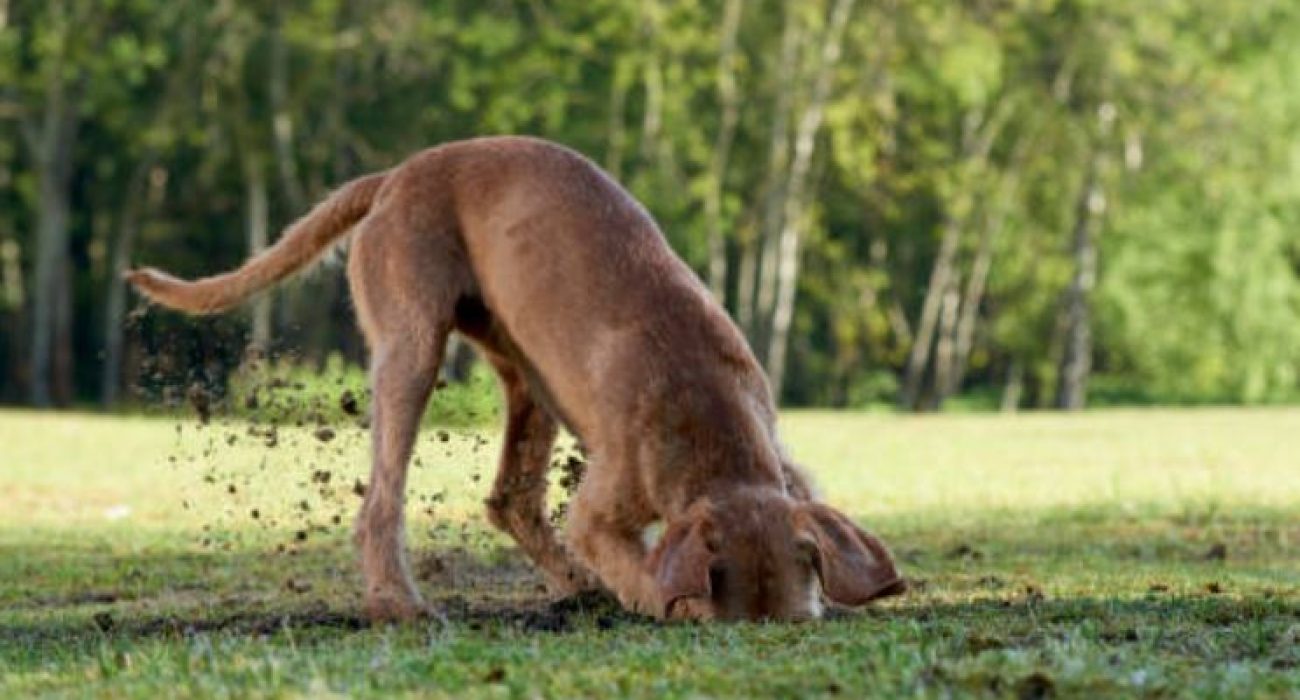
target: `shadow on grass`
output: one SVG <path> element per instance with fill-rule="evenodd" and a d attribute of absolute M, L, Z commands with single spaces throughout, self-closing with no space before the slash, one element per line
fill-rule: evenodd
<path fill-rule="evenodd" d="M 1056 600 L 1021 600 L 997 599 L 952 603 L 904 598 L 888 605 L 857 611 L 835 611 L 824 622 L 808 623 L 806 628 L 852 626 L 901 636 L 902 641 L 940 640 L 958 654 L 978 654 L 988 650 L 1041 648 L 1072 639 L 1114 648 L 1141 645 L 1219 661 L 1257 657 L 1263 650 L 1275 647 L 1300 621 L 1300 605 L 1277 599 L 1241 600 L 1223 597 L 1149 597 L 1136 599 L 1082 597 Z M 211 635 L 237 639 L 292 639 L 297 645 L 332 640 L 373 628 L 356 610 L 336 608 L 318 601 L 271 611 L 194 611 L 121 617 L 104 610 L 82 619 L 61 618 L 26 624 L 0 625 L 0 651 L 57 647 L 88 650 L 106 643 L 174 642 Z M 452 626 L 473 631 L 506 629 L 518 634 L 554 635 L 615 630 L 630 626 L 655 626 L 661 624 L 623 610 L 607 595 L 591 595 L 548 602 L 540 599 L 506 604 L 474 604 L 459 595 L 438 600 L 430 606 L 439 613 L 397 627 L 419 632 Z M 663 627 L 690 627 L 696 623 L 672 623 Z"/>
<path fill-rule="evenodd" d="M 355 609 L 332 606 L 322 600 L 263 611 L 238 611 L 190 610 L 164 614 L 116 615 L 104 609 L 87 616 L 51 618 L 47 621 L 15 624 L 0 623 L 0 646 L 35 647 L 51 644 L 80 647 L 107 641 L 175 640 L 210 634 L 249 638 L 301 633 L 349 633 L 391 625 L 371 623 Z M 521 633 L 562 634 L 584 629 L 607 630 L 622 626 L 654 624 L 652 619 L 626 611 L 611 597 L 602 593 L 587 593 L 556 600 L 526 599 L 508 603 L 473 603 L 458 594 L 431 601 L 429 614 L 420 619 L 394 626 L 415 629 L 431 627 L 459 626 L 476 631 L 491 627 L 512 629 Z"/>

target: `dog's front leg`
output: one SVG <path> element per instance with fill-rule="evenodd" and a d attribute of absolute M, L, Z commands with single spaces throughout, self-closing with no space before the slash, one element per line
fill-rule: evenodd
<path fill-rule="evenodd" d="M 599 497 L 600 486 L 590 475 L 571 502 L 566 537 L 570 547 L 582 564 L 595 574 L 605 586 L 617 596 L 624 607 L 635 612 L 657 616 L 663 614 L 658 587 L 645 566 L 646 550 L 642 539 L 644 523 L 619 510 L 619 506 Z"/>
<path fill-rule="evenodd" d="M 373 465 L 371 479 L 356 526 L 356 540 L 360 550 L 365 586 L 365 611 L 372 620 L 397 620 L 414 618 L 425 609 L 410 574 L 404 542 L 404 494 L 407 470 L 420 419 L 436 378 L 442 345 L 423 347 L 417 341 L 376 349 L 372 374 L 374 401 L 372 428 Z"/>

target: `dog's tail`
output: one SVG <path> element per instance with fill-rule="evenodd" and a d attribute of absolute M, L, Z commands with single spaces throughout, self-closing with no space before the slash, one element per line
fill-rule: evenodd
<path fill-rule="evenodd" d="M 309 264 L 368 213 L 388 173 L 382 172 L 361 177 L 347 183 L 293 224 L 274 245 L 248 260 L 236 270 L 192 281 L 183 280 L 153 268 L 142 268 L 125 272 L 125 279 L 146 297 L 164 306 L 196 314 L 209 314 L 229 309 Z"/>

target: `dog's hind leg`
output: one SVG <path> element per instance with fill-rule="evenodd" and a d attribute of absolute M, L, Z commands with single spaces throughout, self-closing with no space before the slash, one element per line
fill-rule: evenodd
<path fill-rule="evenodd" d="M 421 612 L 423 605 L 410 573 L 405 545 L 404 498 L 407 469 L 419 423 L 435 380 L 442 350 L 395 343 L 375 350 L 371 371 L 374 397 L 372 423 L 372 472 L 356 527 L 356 539 L 360 549 L 366 586 L 365 603 L 367 615 L 376 620 L 407 619 Z"/>
<path fill-rule="evenodd" d="M 373 395 L 372 436 L 373 463 L 371 477 L 354 533 L 360 550 L 365 586 L 366 615 L 375 620 L 409 619 L 421 613 L 424 607 L 409 571 L 404 539 L 404 494 L 408 464 L 421 418 L 434 384 L 453 319 L 457 272 L 442 242 L 415 239 L 408 230 L 372 223 L 357 236 L 349 261 L 349 277 L 361 324 L 371 346 L 371 378 Z"/>

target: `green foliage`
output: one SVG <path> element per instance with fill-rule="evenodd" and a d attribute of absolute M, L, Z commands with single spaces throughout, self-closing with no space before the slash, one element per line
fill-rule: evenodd
<path fill-rule="evenodd" d="M 49 202 L 33 140 L 59 85 L 65 85 L 77 124 L 68 189 L 72 332 L 65 334 L 82 396 L 93 386 L 103 345 L 103 291 L 118 283 L 112 254 L 129 213 L 141 221 L 127 258 L 195 275 L 234 265 L 246 255 L 250 171 L 267 181 L 272 230 L 291 222 L 314 199 L 359 173 L 390 167 L 420 148 L 457 138 L 508 132 L 546 136 L 586 152 L 644 201 L 677 251 L 703 275 L 720 269 L 723 300 L 763 358 L 769 344 L 779 255 L 774 238 L 793 211 L 798 279 L 782 397 L 788 403 L 844 406 L 881 401 L 902 382 L 946 238 L 952 239 L 951 291 L 974 312 L 968 347 L 953 361 L 964 379 L 955 390 L 989 398 L 1022 369 L 1027 405 L 1051 405 L 1064 352 L 1063 298 L 1079 265 L 1071 244 L 1090 176 L 1105 198 L 1096 236 L 1099 264 L 1090 302 L 1093 365 L 1107 400 L 1255 403 L 1293 400 L 1300 391 L 1300 97 L 1300 7 L 1289 0 L 1164 0 L 1129 4 L 1088 0 L 1015 0 L 1000 3 L 858 0 L 847 18 L 842 58 L 828 72 L 824 122 L 811 134 L 812 154 L 805 190 L 786 208 L 798 131 L 810 111 L 833 0 L 742 2 L 733 43 L 721 34 L 726 3 L 603 0 L 581 3 L 296 0 L 282 3 L 13 0 L 0 24 L 0 249 L 14 251 L 0 268 L 0 298 L 0 398 L 14 398 L 24 382 L 38 215 Z M 342 345 L 360 363 L 337 270 L 276 297 L 279 345 L 318 363 Z M 147 323 L 127 339 L 128 376 L 165 340 Z M 939 372 L 938 347 L 959 338 L 951 313 L 922 372 L 927 383 Z M 196 364 L 190 374 L 222 375 Z"/>

